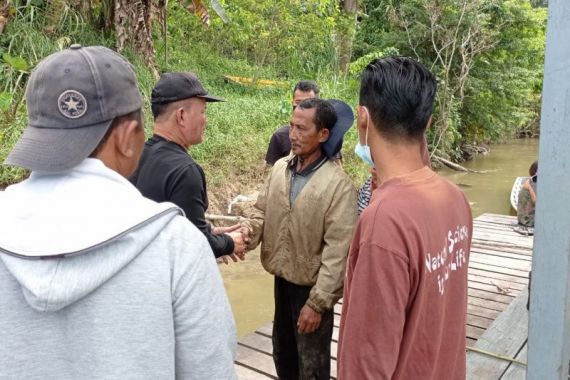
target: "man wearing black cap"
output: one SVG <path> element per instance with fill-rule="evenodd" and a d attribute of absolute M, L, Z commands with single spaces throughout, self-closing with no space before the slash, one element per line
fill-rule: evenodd
<path fill-rule="evenodd" d="M 184 217 L 181 210 L 171 203 L 158 203 L 143 197 L 127 179 L 137 166 L 144 144 L 144 131 L 141 115 L 142 103 L 134 71 L 123 57 L 107 48 L 74 46 L 51 55 L 40 62 L 30 76 L 25 90 L 29 124 L 4 163 L 32 170 L 29 178 L 0 192 L 0 357 L 0 378 L 7 379 L 175 379 L 235 379 L 233 360 L 236 343 L 235 326 L 221 278 L 208 243 L 203 234 Z"/>
<path fill-rule="evenodd" d="M 353 115 L 349 106 L 340 101 L 313 98 L 302 101 L 294 110 L 290 121 L 289 132 L 293 155 L 278 160 L 272 168 L 248 221 L 243 224 L 250 230 L 252 241 L 248 248 L 253 249 L 262 240 L 261 261 L 265 269 L 275 276 L 275 311 L 273 333 L 273 356 L 279 379 L 330 379 L 330 347 L 333 328 L 333 307 L 342 294 L 345 264 L 354 226 L 356 221 L 356 191 L 352 182 L 339 166 L 333 163 L 330 158 L 340 151 L 344 134 L 353 123 Z"/>
<path fill-rule="evenodd" d="M 130 180 L 141 192 L 146 197 L 159 202 L 169 201 L 183 209 L 188 219 L 206 236 L 216 258 L 230 255 L 235 262 L 238 257 L 243 260 L 245 247 L 244 239 L 238 225 L 226 228 L 214 228 L 205 220 L 205 213 L 208 207 L 208 201 L 204 171 L 187 152 L 189 147 L 202 143 L 207 122 L 206 113 L 206 103 L 224 101 L 221 98 L 209 95 L 195 75 L 189 72 L 164 73 L 152 91 L 151 105 L 155 121 L 154 134 L 147 142 L 137 170 Z"/>

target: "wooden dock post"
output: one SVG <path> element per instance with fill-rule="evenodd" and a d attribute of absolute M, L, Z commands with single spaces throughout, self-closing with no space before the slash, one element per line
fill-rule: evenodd
<path fill-rule="evenodd" d="M 528 362 L 527 379 L 568 379 L 568 363 L 570 354 L 570 175 L 570 47 L 567 43 L 570 39 L 570 0 L 550 0 L 547 31 L 546 56 L 545 60 L 539 164 L 538 199 L 536 215 L 535 242 L 534 247 L 528 348 Z"/>

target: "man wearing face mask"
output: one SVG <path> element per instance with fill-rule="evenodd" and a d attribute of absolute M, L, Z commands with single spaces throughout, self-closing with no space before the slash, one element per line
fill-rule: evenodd
<path fill-rule="evenodd" d="M 360 136 L 358 137 L 358 141 L 355 149 L 355 153 L 369 168 L 370 175 L 359 190 L 358 195 L 358 216 L 362 213 L 365 208 L 369 205 L 373 192 L 379 185 L 377 176 L 377 172 L 373 162 L 372 162 L 367 143 L 368 138 L 366 134 L 364 146 L 360 141 Z M 425 165 L 431 167 L 431 162 L 427 145 L 427 141 L 425 133 L 422 140 L 421 149 L 422 160 Z"/>
<path fill-rule="evenodd" d="M 351 108 L 343 102 L 333 100 L 307 99 L 300 103 L 293 112 L 290 122 L 290 137 L 293 155 L 277 161 L 271 170 L 248 222 L 243 223 L 250 231 L 252 241 L 248 247 L 253 250 L 262 240 L 261 261 L 265 269 L 275 276 L 275 312 L 273 332 L 273 356 L 279 379 L 330 379 L 330 347 L 333 328 L 333 307 L 342 294 L 346 258 L 356 218 L 356 192 L 351 180 L 331 159 L 341 148 L 343 135 L 354 122 Z"/>
<path fill-rule="evenodd" d="M 375 166 L 380 184 L 358 222 L 349 254 L 337 358 L 339 379 L 464 379 L 466 375 L 466 336 L 467 272 L 472 230 L 472 218 L 468 200 L 458 188 L 431 170 L 421 157 L 425 130 L 430 124 L 436 89 L 436 79 L 423 65 L 409 58 L 390 57 L 372 61 L 361 75 L 360 102 L 357 125 L 364 144 L 363 156 Z"/>

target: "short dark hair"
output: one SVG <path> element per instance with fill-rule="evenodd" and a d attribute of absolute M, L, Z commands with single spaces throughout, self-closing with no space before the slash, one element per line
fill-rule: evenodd
<path fill-rule="evenodd" d="M 298 82 L 295 86 L 293 90 L 293 94 L 298 90 L 302 92 L 308 92 L 313 91 L 315 95 L 315 97 L 318 97 L 320 91 L 318 86 L 314 81 L 310 80 L 303 80 Z"/>
<path fill-rule="evenodd" d="M 161 115 L 165 112 L 168 107 L 170 103 L 151 103 L 151 109 L 153 116 L 153 117 L 155 120 Z"/>
<path fill-rule="evenodd" d="M 424 65 L 410 58 L 402 57 L 387 57 L 374 60 L 368 64 L 361 75 L 360 105 L 367 106 L 371 119 L 380 134 L 389 139 L 418 140 L 422 137 L 432 112 L 437 86 L 435 77 Z"/>
<path fill-rule="evenodd" d="M 302 101 L 298 106 L 299 108 L 304 109 L 311 109 L 315 108 L 315 112 L 314 121 L 316 126 L 319 131 L 325 128 L 329 130 L 332 130 L 337 121 L 337 114 L 334 108 L 330 103 L 325 100 L 317 98 L 310 98 Z"/>
<path fill-rule="evenodd" d="M 142 113 L 140 109 L 126 115 L 120 116 L 115 118 L 100 141 L 96 147 L 89 156 L 91 158 L 95 157 L 98 155 L 109 138 L 114 129 L 124 121 L 131 121 L 133 120 L 139 122 L 139 128 L 143 128 L 142 117 Z"/>

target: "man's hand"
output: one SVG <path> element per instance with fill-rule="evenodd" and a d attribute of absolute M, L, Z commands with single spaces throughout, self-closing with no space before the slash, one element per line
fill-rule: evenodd
<path fill-rule="evenodd" d="M 228 227 L 215 227 L 212 229 L 212 233 L 216 235 L 227 233 L 229 234 L 230 233 L 242 228 L 240 224 L 238 224 Z"/>
<path fill-rule="evenodd" d="M 317 330 L 320 326 L 322 317 L 320 313 L 317 312 L 308 305 L 304 305 L 301 310 L 299 318 L 297 323 L 298 329 L 298 334 L 309 334 Z"/>
<path fill-rule="evenodd" d="M 237 256 L 233 253 L 229 255 L 225 255 L 218 258 L 218 262 L 222 262 L 227 265 L 229 264 L 229 260 L 231 259 L 232 261 L 237 262 L 238 260 Z"/>
<path fill-rule="evenodd" d="M 251 237 L 251 231 L 246 227 L 241 227 L 239 230 L 242 235 L 244 242 L 246 246 L 250 243 Z"/>
<path fill-rule="evenodd" d="M 242 233 L 238 231 L 235 231 L 228 234 L 232 239 L 234 243 L 234 250 L 230 256 L 236 263 L 238 258 L 243 261 L 245 258 L 245 252 L 246 244 L 243 237 Z"/>

